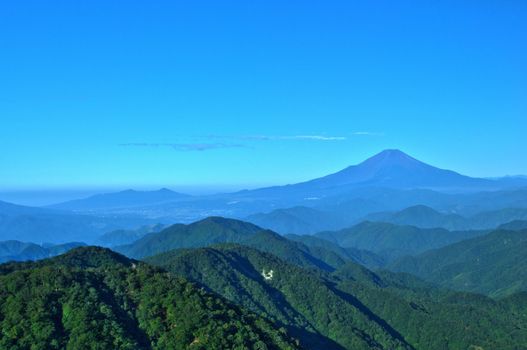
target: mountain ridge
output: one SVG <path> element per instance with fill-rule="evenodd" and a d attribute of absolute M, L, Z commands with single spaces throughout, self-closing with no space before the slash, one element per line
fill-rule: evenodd
<path fill-rule="evenodd" d="M 394 259 L 403 256 L 421 253 L 427 250 L 441 247 L 459 241 L 483 235 L 489 231 L 451 231 L 441 228 L 421 228 L 409 225 L 397 225 L 392 223 L 363 221 L 353 226 L 343 229 L 335 231 L 326 231 L 315 234 L 316 237 L 328 240 L 345 248 L 353 248 L 370 251 L 388 260 Z"/>
<path fill-rule="evenodd" d="M 176 224 L 161 231 L 149 234 L 129 245 L 117 246 L 114 250 L 133 258 L 143 258 L 176 249 L 202 248 L 220 244 L 240 244 L 273 254 L 295 265 L 310 269 L 317 269 L 331 272 L 348 261 L 359 261 L 363 253 L 358 251 L 350 251 L 343 253 L 338 250 L 322 246 L 308 245 L 298 241 L 290 240 L 272 231 L 263 229 L 253 224 L 238 220 L 219 217 L 210 217 L 188 225 Z M 374 255 L 365 252 L 364 256 Z"/>
<path fill-rule="evenodd" d="M 527 291 L 527 274 L 524 267 L 527 261 L 527 229 L 511 230 L 498 229 L 485 235 L 458 242 L 436 249 L 427 251 L 415 256 L 401 258 L 388 265 L 389 270 L 410 273 L 429 281 L 450 289 L 481 293 L 496 297 L 501 297 L 522 291 Z"/>
<path fill-rule="evenodd" d="M 152 205 L 190 197 L 190 195 L 184 194 L 170 190 L 166 188 L 162 188 L 154 191 L 140 191 L 129 189 L 117 192 L 96 194 L 82 199 L 77 199 L 60 203 L 53 204 L 45 207 L 49 208 L 67 210 L 96 210 L 132 207 L 142 205 Z"/>

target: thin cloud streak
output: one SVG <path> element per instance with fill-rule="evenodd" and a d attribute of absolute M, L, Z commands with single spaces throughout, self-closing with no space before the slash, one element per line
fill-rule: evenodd
<path fill-rule="evenodd" d="M 295 135 L 297 136 L 287 137 L 283 138 L 283 139 L 304 140 L 308 140 L 327 141 L 342 141 L 347 139 L 346 137 L 338 136 L 334 136 L 314 135 Z"/>
<path fill-rule="evenodd" d="M 247 135 L 235 136 L 213 135 L 208 135 L 207 138 L 210 139 L 231 139 L 236 140 L 259 141 L 287 140 L 302 140 L 325 141 L 343 141 L 348 139 L 344 136 L 337 136 L 315 135 L 298 135 L 286 136 L 264 135 Z"/>
<path fill-rule="evenodd" d="M 217 149 L 234 148 L 246 148 L 247 146 L 240 144 L 211 143 L 125 143 L 123 144 L 119 144 L 119 146 L 128 147 L 149 147 L 154 148 L 165 147 L 169 147 L 176 151 L 182 151 L 186 152 L 193 151 L 205 151 Z"/>
<path fill-rule="evenodd" d="M 356 131 L 358 132 L 353 132 L 352 135 L 357 136 L 384 136 L 384 133 L 380 132 L 376 132 L 362 131 Z"/>
<path fill-rule="evenodd" d="M 352 136 L 383 136 L 383 133 L 364 131 L 358 131 L 347 134 L 351 136 L 340 136 L 313 134 L 305 134 L 285 136 L 269 135 L 242 135 L 238 136 L 220 135 L 211 135 L 196 137 L 196 139 L 220 140 L 245 141 L 249 142 L 252 141 L 317 141 L 323 142 L 346 141 Z M 193 143 L 127 143 L 119 144 L 119 146 L 130 147 L 149 147 L 153 148 L 166 147 L 172 148 L 173 150 L 186 152 L 193 151 L 206 151 L 215 149 L 238 148 L 251 148 L 251 146 L 238 143 L 214 142 L 195 142 Z"/>

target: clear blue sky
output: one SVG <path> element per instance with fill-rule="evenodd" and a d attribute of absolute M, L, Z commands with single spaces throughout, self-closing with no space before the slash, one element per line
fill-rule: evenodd
<path fill-rule="evenodd" d="M 4 190 L 93 187 L 222 186 L 246 187 L 293 182 L 331 173 L 387 148 L 398 148 L 428 163 L 478 177 L 527 173 L 527 2 L 522 0 L 468 1 L 89 1 L 5 1 L 0 4 L 0 187 Z"/>

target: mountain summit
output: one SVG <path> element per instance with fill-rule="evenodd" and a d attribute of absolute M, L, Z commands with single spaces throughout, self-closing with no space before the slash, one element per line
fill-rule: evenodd
<path fill-rule="evenodd" d="M 320 188 L 329 188 L 339 186 L 374 187 L 383 187 L 407 189 L 412 188 L 457 189 L 475 188 L 484 189 L 492 186 L 494 182 L 484 179 L 473 178 L 459 174 L 453 171 L 437 168 L 420 161 L 399 150 L 385 150 L 358 164 L 344 169 L 336 173 L 303 183 Z"/>
<path fill-rule="evenodd" d="M 421 162 L 412 157 L 405 153 L 397 149 L 386 149 L 362 162 L 361 164 L 371 163 L 388 162 L 416 162 L 421 163 Z"/>

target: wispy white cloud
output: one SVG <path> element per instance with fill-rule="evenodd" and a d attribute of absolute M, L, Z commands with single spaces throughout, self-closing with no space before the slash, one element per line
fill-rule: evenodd
<path fill-rule="evenodd" d="M 351 133 L 351 135 L 356 136 L 384 136 L 384 133 L 380 132 L 361 131 L 360 131 L 356 131 L 356 132 Z"/>
<path fill-rule="evenodd" d="M 291 135 L 287 136 L 267 135 L 244 135 L 238 136 L 216 135 L 209 135 L 205 137 L 212 139 L 232 139 L 236 140 L 257 141 L 287 140 L 302 140 L 325 141 L 343 141 L 348 138 L 344 136 L 334 136 L 320 135 L 316 134 L 314 135 L 308 134 L 310 135 Z"/>
<path fill-rule="evenodd" d="M 347 139 L 346 137 L 342 136 L 335 136 L 315 135 L 295 135 L 297 136 L 283 137 L 283 139 L 304 140 L 308 140 L 327 141 L 342 141 Z"/>
<path fill-rule="evenodd" d="M 231 148 L 243 148 L 248 146 L 237 144 L 212 143 L 125 143 L 118 146 L 133 147 L 150 147 L 154 148 L 161 147 L 169 147 L 177 151 L 204 151 L 216 149 Z"/>
<path fill-rule="evenodd" d="M 228 139 L 232 140 L 251 141 L 262 141 L 285 140 L 301 140 L 324 141 L 347 141 L 350 137 L 359 136 L 384 136 L 384 133 L 380 132 L 364 131 L 355 131 L 347 134 L 347 136 L 337 135 L 315 134 L 282 135 L 220 135 L 208 135 L 204 138 L 211 139 L 220 139 L 224 140 Z"/>
<path fill-rule="evenodd" d="M 349 132 L 347 136 L 341 136 L 321 134 L 308 134 L 286 135 L 210 135 L 194 137 L 192 138 L 197 141 L 208 140 L 212 142 L 192 142 L 170 143 L 123 143 L 118 146 L 135 147 L 169 147 L 177 151 L 204 151 L 216 149 L 235 148 L 251 148 L 244 143 L 252 141 L 278 141 L 282 140 L 289 141 L 315 141 L 326 142 L 345 141 L 354 136 L 380 136 L 384 135 L 383 133 L 366 131 Z M 237 141 L 239 143 L 233 143 Z"/>

